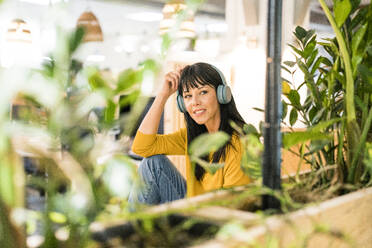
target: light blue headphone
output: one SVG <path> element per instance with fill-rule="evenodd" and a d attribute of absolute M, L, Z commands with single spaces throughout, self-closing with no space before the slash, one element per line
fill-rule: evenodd
<path fill-rule="evenodd" d="M 218 102 L 221 104 L 227 104 L 231 101 L 232 97 L 231 89 L 226 83 L 225 77 L 224 76 L 222 72 L 216 67 L 212 65 L 211 65 L 217 72 L 219 75 L 222 81 L 222 84 L 218 86 L 216 91 L 217 97 Z M 187 112 L 186 107 L 184 103 L 182 95 L 177 94 L 177 106 L 180 112 L 185 113 Z"/>

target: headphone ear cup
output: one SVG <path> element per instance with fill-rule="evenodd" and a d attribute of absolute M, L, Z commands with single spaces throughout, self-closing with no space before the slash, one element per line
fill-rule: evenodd
<path fill-rule="evenodd" d="M 177 106 L 180 112 L 184 113 L 186 112 L 186 108 L 182 97 L 181 95 L 177 95 L 176 102 L 177 100 Z"/>
<path fill-rule="evenodd" d="M 227 104 L 231 101 L 232 97 L 231 88 L 229 86 L 225 85 L 219 85 L 217 89 L 217 99 L 220 104 Z"/>

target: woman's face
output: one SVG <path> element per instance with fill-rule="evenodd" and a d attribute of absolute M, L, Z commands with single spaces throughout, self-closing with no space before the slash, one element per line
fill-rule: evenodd
<path fill-rule="evenodd" d="M 208 130 L 208 132 L 217 132 L 220 124 L 220 108 L 216 94 L 216 90 L 212 86 L 208 85 L 202 85 L 198 84 L 197 88 L 189 88 L 189 92 L 185 89 L 183 93 L 183 97 L 186 108 L 187 111 L 194 121 L 200 125 L 204 124 Z"/>

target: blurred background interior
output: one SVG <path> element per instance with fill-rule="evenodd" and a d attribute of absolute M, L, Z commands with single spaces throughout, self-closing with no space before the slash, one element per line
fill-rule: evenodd
<path fill-rule="evenodd" d="M 146 0 L 7 0 L 1 5 L 0 28 L 0 38 L 1 42 L 0 53 L 2 67 L 10 67 L 16 65 L 38 68 L 41 64 L 49 59 L 48 54 L 55 46 L 56 32 L 53 20 L 59 18 L 63 20 L 63 25 L 73 28 L 79 25 L 91 25 L 90 34 L 75 56 L 86 65 L 94 65 L 114 79 L 120 71 L 135 66 L 146 58 L 159 57 L 161 52 L 161 35 L 171 29 L 172 6 L 180 5 L 183 1 Z M 191 18 L 181 25 L 180 37 L 169 52 L 165 60 L 165 70 L 170 70 L 179 65 L 201 61 L 213 63 L 221 69 L 232 86 L 238 108 L 247 122 L 256 125 L 263 119 L 263 113 L 252 108 L 263 108 L 264 102 L 267 0 L 206 0 L 199 11 Z M 282 54 L 283 60 L 289 60 L 292 56 L 286 43 L 292 43 L 293 31 L 297 25 L 316 30 L 319 36 L 326 37 L 333 33 L 317 1 L 313 0 L 284 0 L 283 5 L 283 21 Z M 155 87 L 149 86 L 143 91 L 149 95 L 156 95 L 156 83 Z M 173 122 L 165 117 L 165 130 L 167 130 L 167 122 Z M 58 8 L 64 8 L 64 12 L 58 11 Z"/>

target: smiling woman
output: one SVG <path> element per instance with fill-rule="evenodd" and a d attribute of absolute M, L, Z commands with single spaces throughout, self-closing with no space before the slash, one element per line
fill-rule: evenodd
<path fill-rule="evenodd" d="M 200 125 L 204 124 L 209 132 L 210 133 L 218 131 L 219 126 L 220 122 L 220 110 L 217 99 L 216 92 L 214 88 L 208 85 L 200 86 L 199 87 L 188 89 L 190 90 L 185 89 L 183 93 L 183 100 L 185 104 L 187 111 L 196 123 Z"/>
<path fill-rule="evenodd" d="M 129 199 L 130 203 L 158 204 L 180 199 L 186 196 L 191 197 L 213 190 L 250 183 L 250 178 L 244 174 L 240 167 L 242 155 L 242 149 L 239 136 L 235 130 L 231 127 L 230 122 L 234 122 L 237 126 L 242 127 L 245 123 L 236 108 L 230 89 L 227 85 L 223 74 L 214 66 L 204 63 L 197 63 L 186 67 L 179 71 L 171 72 L 166 75 L 164 83 L 153 104 L 141 124 L 134 141 L 132 151 L 146 158 L 140 163 L 139 172 L 146 186 L 139 190 L 133 189 Z M 213 163 L 224 163 L 223 167 L 219 169 L 213 174 L 207 173 L 203 166 L 197 163 L 194 169 L 188 155 L 189 144 L 199 136 L 206 133 L 214 133 L 221 130 L 230 136 L 228 142 L 215 152 L 203 158 Z M 171 134 L 163 135 L 156 134 L 163 109 L 168 98 L 178 90 L 177 101 L 178 108 L 185 115 L 186 128 Z M 163 155 L 186 155 L 186 180 L 181 176 L 171 162 Z"/>

